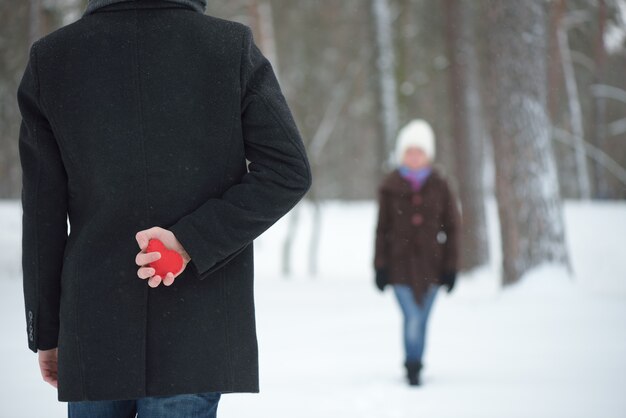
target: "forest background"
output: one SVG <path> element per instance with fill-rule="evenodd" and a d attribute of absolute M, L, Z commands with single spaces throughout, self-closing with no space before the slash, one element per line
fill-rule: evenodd
<path fill-rule="evenodd" d="M 451 181 L 459 197 L 463 215 L 463 269 L 467 271 L 486 264 L 490 257 L 485 222 L 485 199 L 496 197 L 503 256 L 502 284 L 515 283 L 528 270 L 543 263 L 570 264 L 562 212 L 562 200 L 626 199 L 626 0 L 494 0 L 474 1 L 452 0 L 209 0 L 207 14 L 238 21 L 252 27 L 258 44 L 271 61 L 296 118 L 309 153 L 315 181 L 306 200 L 314 206 L 313 229 L 322 222 L 324 201 L 375 200 L 377 185 L 390 168 L 389 159 L 397 131 L 412 118 L 424 118 L 433 125 L 437 138 L 437 165 Z M 32 42 L 60 27 L 79 19 L 86 5 L 86 0 L 0 0 L 0 199 L 19 199 L 21 180 L 17 138 L 21 121 L 15 95 Z M 289 273 L 288 256 L 283 271 Z M 310 250 L 314 259 L 315 238 Z"/>

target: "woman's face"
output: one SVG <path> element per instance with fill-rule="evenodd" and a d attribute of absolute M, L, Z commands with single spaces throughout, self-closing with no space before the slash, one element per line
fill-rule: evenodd
<path fill-rule="evenodd" d="M 404 155 L 403 161 L 403 165 L 413 170 L 421 169 L 430 166 L 430 160 L 422 149 L 417 147 L 408 147 Z"/>

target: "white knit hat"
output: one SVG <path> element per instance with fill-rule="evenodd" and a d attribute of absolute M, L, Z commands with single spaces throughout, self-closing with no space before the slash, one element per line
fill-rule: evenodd
<path fill-rule="evenodd" d="M 434 161 L 435 155 L 435 135 L 429 123 L 421 119 L 415 119 L 410 122 L 401 129 L 397 137 L 395 155 L 397 164 L 401 166 L 406 150 L 411 147 L 416 147 L 422 149 L 427 156 L 432 161 Z"/>

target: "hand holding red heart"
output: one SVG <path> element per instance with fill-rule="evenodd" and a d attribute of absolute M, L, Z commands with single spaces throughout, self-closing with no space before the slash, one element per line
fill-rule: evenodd
<path fill-rule="evenodd" d="M 162 281 L 165 286 L 170 286 L 174 281 L 184 270 L 186 266 L 191 259 L 180 243 L 171 231 L 158 227 L 151 228 L 138 232 L 135 237 L 142 251 L 137 254 L 136 259 L 136 265 L 141 266 L 138 270 L 138 277 L 142 279 L 149 279 L 148 284 L 153 288 L 158 286 Z"/>

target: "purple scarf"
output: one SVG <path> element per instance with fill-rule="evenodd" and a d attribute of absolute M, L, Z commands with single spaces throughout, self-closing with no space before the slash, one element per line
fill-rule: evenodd
<path fill-rule="evenodd" d="M 427 167 L 417 170 L 413 170 L 405 166 L 400 166 L 399 171 L 400 175 L 410 183 L 414 191 L 419 191 L 428 177 L 429 177 L 432 171 L 432 167 Z"/>

